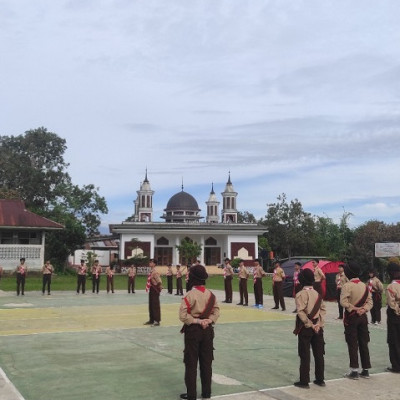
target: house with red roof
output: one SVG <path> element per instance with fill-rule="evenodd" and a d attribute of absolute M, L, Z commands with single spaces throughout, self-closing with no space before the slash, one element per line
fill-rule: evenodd
<path fill-rule="evenodd" d="M 26 258 L 26 263 L 30 270 L 40 270 L 44 263 L 45 236 L 46 232 L 63 229 L 64 226 L 51 220 L 36 214 L 26 209 L 23 200 L 5 199 L 0 199 L 0 265 L 4 271 L 13 271 L 19 263 L 20 258 Z"/>

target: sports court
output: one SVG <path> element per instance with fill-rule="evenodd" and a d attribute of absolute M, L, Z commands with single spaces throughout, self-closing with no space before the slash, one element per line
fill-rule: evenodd
<path fill-rule="evenodd" d="M 183 337 L 179 332 L 181 325 L 177 315 L 181 296 L 168 295 L 164 289 L 161 299 L 162 322 L 160 327 L 151 327 L 142 325 L 148 318 L 147 294 L 142 290 L 132 294 L 124 292 L 77 295 L 73 292 L 53 292 L 51 296 L 43 296 L 37 292 L 26 292 L 25 297 L 18 297 L 13 293 L 0 291 L 0 400 L 56 400 L 79 399 L 91 400 L 162 399 L 177 399 L 185 390 L 183 379 L 184 367 L 182 360 Z M 303 390 L 291 386 L 298 378 L 297 338 L 292 334 L 294 326 L 293 299 L 287 299 L 287 312 L 271 310 L 272 298 L 264 295 L 264 310 L 235 305 L 239 293 L 234 293 L 233 304 L 220 304 L 221 316 L 215 329 L 215 360 L 213 366 L 213 399 L 277 399 L 284 400 L 321 398 L 352 399 L 365 393 L 371 398 L 400 399 L 400 392 L 397 388 L 399 376 L 383 372 L 388 363 L 385 322 L 380 326 L 370 326 L 371 344 L 372 378 L 368 380 L 350 381 L 341 377 L 348 369 L 348 359 L 342 323 L 335 320 L 337 307 L 335 303 L 328 303 L 328 316 L 325 330 L 326 348 L 326 389 L 311 385 L 311 390 Z M 223 292 L 214 291 L 219 301 L 223 300 Z M 377 398 L 374 393 L 385 394 Z"/>

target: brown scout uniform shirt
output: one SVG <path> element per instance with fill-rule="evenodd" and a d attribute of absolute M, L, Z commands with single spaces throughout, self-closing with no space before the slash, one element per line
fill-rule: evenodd
<path fill-rule="evenodd" d="M 134 277 L 136 276 L 136 268 L 133 266 L 131 266 L 128 270 L 128 276 L 133 278 Z"/>
<path fill-rule="evenodd" d="M 319 295 L 317 291 L 312 288 L 312 286 L 306 286 L 296 294 L 295 301 L 296 305 L 297 313 L 299 317 L 304 324 L 307 329 L 313 326 L 312 321 L 308 318 L 308 314 L 312 311 L 318 299 Z M 326 311 L 326 307 L 324 302 L 322 300 L 320 308 L 315 315 L 313 319 L 318 319 L 317 323 L 320 327 L 324 326 Z"/>
<path fill-rule="evenodd" d="M 239 271 L 238 275 L 239 279 L 248 279 L 249 273 L 246 267 L 244 265 L 239 267 Z"/>
<path fill-rule="evenodd" d="M 338 273 L 336 276 L 336 285 L 337 289 L 341 289 L 345 283 L 349 281 L 347 277 L 343 271 L 342 273 Z"/>
<path fill-rule="evenodd" d="M 112 278 L 114 274 L 114 270 L 109 267 L 111 266 L 107 266 L 106 271 L 106 275 L 111 278 Z"/>
<path fill-rule="evenodd" d="M 315 282 L 320 282 L 325 279 L 326 279 L 325 275 L 321 269 L 317 265 L 314 270 L 314 276 Z"/>
<path fill-rule="evenodd" d="M 370 278 L 368 282 L 368 285 L 372 287 L 372 292 L 377 292 L 382 294 L 384 289 L 383 286 L 382 282 L 376 277 L 372 277 L 374 278 Z"/>
<path fill-rule="evenodd" d="M 193 324 L 195 319 L 199 317 L 205 309 L 211 295 L 211 292 L 203 286 L 199 286 L 200 289 L 204 287 L 204 293 L 196 287 L 193 287 L 186 295 L 182 300 L 180 307 L 179 314 L 179 318 L 185 325 L 189 325 Z M 219 307 L 216 300 L 213 308 L 209 317 L 208 318 L 212 320 L 213 323 L 215 323 L 219 317 L 220 313 Z M 187 302 L 190 306 L 190 310 L 188 308 Z"/>
<path fill-rule="evenodd" d="M 225 268 L 224 274 L 225 278 L 227 276 L 232 276 L 234 273 L 232 266 L 230 264 L 226 264 L 224 268 Z"/>
<path fill-rule="evenodd" d="M 159 287 L 160 291 L 162 288 L 162 281 L 160 275 L 156 269 L 154 267 L 151 272 L 151 276 L 150 281 L 152 286 L 155 287 Z"/>
<path fill-rule="evenodd" d="M 53 266 L 50 264 L 46 264 L 42 267 L 42 271 L 43 275 L 49 275 L 53 273 Z"/>
<path fill-rule="evenodd" d="M 83 264 L 79 265 L 78 270 L 78 275 L 86 275 L 87 270 L 87 266 L 84 264 L 85 265 L 81 265 Z"/>
<path fill-rule="evenodd" d="M 285 277 L 285 274 L 282 268 L 280 267 L 276 267 L 278 268 L 275 268 L 273 276 L 273 281 L 276 282 L 282 282 Z"/>
<path fill-rule="evenodd" d="M 394 280 L 387 286 L 386 291 L 387 304 L 394 312 L 397 316 L 400 316 L 400 280 Z"/>
<path fill-rule="evenodd" d="M 350 281 L 343 285 L 340 298 L 340 304 L 349 312 L 353 311 L 357 303 L 361 300 L 365 293 L 366 285 L 357 278 L 352 278 Z M 360 308 L 364 308 L 366 311 L 370 311 L 373 305 L 371 294 L 368 291 L 368 296 L 365 304 Z"/>
<path fill-rule="evenodd" d="M 262 278 L 262 277 L 267 275 L 261 266 L 261 265 L 257 265 L 259 266 L 254 267 L 253 272 L 254 279 L 258 278 Z"/>

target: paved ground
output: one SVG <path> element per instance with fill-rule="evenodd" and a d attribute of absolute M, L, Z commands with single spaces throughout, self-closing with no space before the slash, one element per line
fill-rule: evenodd
<path fill-rule="evenodd" d="M 147 318 L 147 295 L 140 291 L 134 296 L 120 291 L 114 295 L 105 294 L 78 296 L 71 292 L 55 292 L 51 297 L 28 292 L 24 298 L 0 291 L 0 390 L 0 400 L 54 400 L 83 399 L 88 400 L 151 399 L 176 399 L 183 390 L 182 337 L 179 333 L 180 324 L 176 317 L 181 297 L 163 294 L 161 299 L 162 307 L 162 323 L 160 328 L 143 327 L 143 323 Z M 287 298 L 287 312 L 271 310 L 272 298 L 264 296 L 264 310 L 221 303 L 221 317 L 216 328 L 214 372 L 213 377 L 213 398 L 233 400 L 258 400 L 329 399 L 352 400 L 356 397 L 375 399 L 400 399 L 399 375 L 382 372 L 388 364 L 386 339 L 385 311 L 381 326 L 370 326 L 371 338 L 372 377 L 368 380 L 351 381 L 341 377 L 347 370 L 348 360 L 341 321 L 336 321 L 337 307 L 336 303 L 328 303 L 326 334 L 326 389 L 313 385 L 309 390 L 295 388 L 292 384 L 297 378 L 299 360 L 296 351 L 296 339 L 292 333 L 294 323 L 293 300 Z M 219 301 L 223 300 L 223 292 L 216 292 Z M 234 303 L 238 300 L 235 292 Z"/>

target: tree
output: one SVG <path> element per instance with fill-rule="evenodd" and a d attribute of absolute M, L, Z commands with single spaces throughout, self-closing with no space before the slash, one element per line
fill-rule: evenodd
<path fill-rule="evenodd" d="M 239 211 L 237 215 L 237 219 L 238 223 L 253 223 L 253 224 L 257 223 L 257 221 L 254 215 L 251 213 L 247 211 L 241 212 Z"/>
<path fill-rule="evenodd" d="M 83 245 L 87 235 L 97 234 L 100 223 L 100 215 L 108 212 L 106 200 L 98 194 L 98 189 L 92 183 L 81 187 L 73 184 L 67 170 L 69 164 L 64 161 L 64 153 L 67 148 L 66 141 L 43 127 L 27 131 L 24 135 L 14 136 L 0 136 L 0 196 L 7 198 L 19 198 L 23 200 L 27 208 L 38 214 L 58 222 L 66 226 L 63 231 L 47 233 L 46 258 L 56 260 L 60 264 L 64 263 L 68 255 L 72 253 Z"/>
<path fill-rule="evenodd" d="M 290 257 L 297 254 L 306 254 L 313 250 L 313 244 L 315 224 L 311 214 L 307 213 L 303 210 L 302 204 L 296 199 L 288 203 L 286 199 L 285 193 L 277 197 L 278 203 L 268 204 L 268 209 L 266 218 L 260 222 L 267 227 L 266 237 L 272 249 L 279 258 Z"/>
<path fill-rule="evenodd" d="M 198 258 L 201 253 L 202 249 L 201 245 L 186 238 L 182 240 L 180 245 L 176 245 L 176 249 L 177 248 L 183 263 L 184 262 L 188 263 L 192 260 L 194 260 Z"/>

